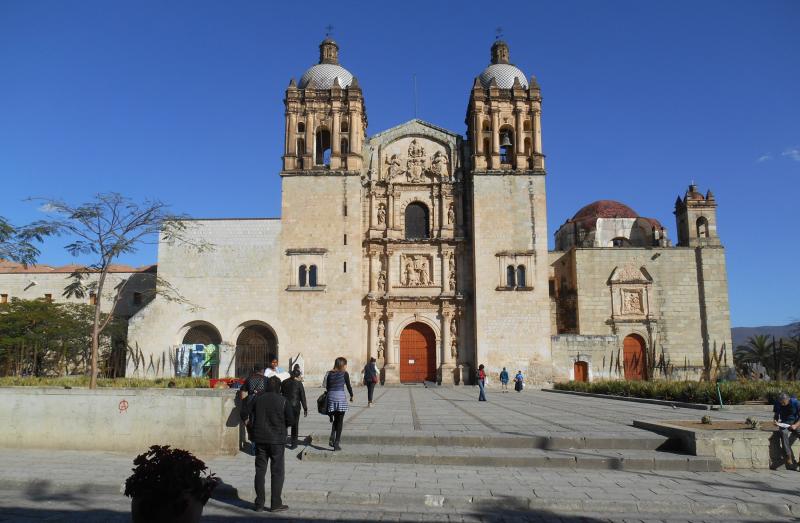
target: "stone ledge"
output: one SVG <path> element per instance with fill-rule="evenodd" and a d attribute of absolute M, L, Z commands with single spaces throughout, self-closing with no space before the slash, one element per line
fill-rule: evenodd
<path fill-rule="evenodd" d="M 580 396 L 600 398 L 640 403 L 653 404 L 667 406 L 672 406 L 700 410 L 711 410 L 711 405 L 681 402 L 666 400 L 662 400 L 647 398 L 640 398 L 591 393 L 553 389 L 542 389 L 543 391 L 555 393 L 570 394 Z"/>

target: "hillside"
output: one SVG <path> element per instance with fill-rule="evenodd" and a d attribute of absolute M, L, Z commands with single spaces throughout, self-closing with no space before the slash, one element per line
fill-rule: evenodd
<path fill-rule="evenodd" d="M 749 337 L 763 334 L 771 336 L 775 336 L 776 339 L 790 337 L 792 334 L 797 335 L 800 328 L 800 322 L 795 322 L 786 325 L 778 326 L 741 327 L 735 327 L 731 329 L 732 333 L 732 341 L 734 347 L 744 344 Z"/>

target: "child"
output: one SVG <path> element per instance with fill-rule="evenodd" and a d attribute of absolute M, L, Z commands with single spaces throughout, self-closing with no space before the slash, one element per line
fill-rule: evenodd
<path fill-rule="evenodd" d="M 507 387 L 509 379 L 509 375 L 506 368 L 504 366 L 500 374 L 501 390 L 504 394 L 508 392 L 508 388 Z"/>
<path fill-rule="evenodd" d="M 519 369 L 514 379 L 515 385 L 515 389 L 517 392 L 521 392 L 523 388 L 524 378 L 522 373 Z"/>

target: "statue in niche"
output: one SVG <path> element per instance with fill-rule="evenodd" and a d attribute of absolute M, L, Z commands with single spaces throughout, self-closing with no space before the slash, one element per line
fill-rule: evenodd
<path fill-rule="evenodd" d="M 391 182 L 395 180 L 395 178 L 399 177 L 403 174 L 403 170 L 401 165 L 401 161 L 397 154 L 393 154 L 390 159 L 387 155 L 385 162 L 387 167 L 387 179 Z"/>
<path fill-rule="evenodd" d="M 378 342 L 377 354 L 377 358 L 381 358 L 384 354 L 385 350 L 385 340 L 383 339 L 379 339 Z"/>
<path fill-rule="evenodd" d="M 419 277 L 417 273 L 411 260 L 406 262 L 405 268 L 406 284 L 407 286 L 418 285 L 419 283 Z"/>
<path fill-rule="evenodd" d="M 441 180 L 448 177 L 448 162 L 447 155 L 441 151 L 437 151 L 434 155 L 431 162 L 431 171 L 435 176 L 439 176 Z"/>
<path fill-rule="evenodd" d="M 378 333 L 378 339 L 385 339 L 385 321 L 382 319 L 379 320 L 377 331 Z"/>
<path fill-rule="evenodd" d="M 454 204 L 450 203 L 447 214 L 447 223 L 451 225 L 455 223 L 456 218 Z"/>
<path fill-rule="evenodd" d="M 423 175 L 425 170 L 426 158 L 425 148 L 417 143 L 416 139 L 413 139 L 409 145 L 408 154 L 406 174 L 407 174 L 407 181 L 414 183 L 418 183 L 423 182 Z"/>
<path fill-rule="evenodd" d="M 377 286 L 379 291 L 384 292 L 386 291 L 386 271 L 382 270 L 381 270 L 378 277 Z"/>
<path fill-rule="evenodd" d="M 378 205 L 377 216 L 378 224 L 381 225 L 385 225 L 386 221 L 386 206 L 382 203 Z"/>
<path fill-rule="evenodd" d="M 457 326 L 457 318 L 452 318 L 450 325 L 450 332 L 451 340 L 450 338 L 451 348 L 451 354 L 453 358 L 458 358 L 458 352 L 457 348 L 458 344 L 457 335 L 458 337 Z"/>
<path fill-rule="evenodd" d="M 428 266 L 428 261 L 423 258 L 420 263 L 418 271 L 419 273 L 419 285 L 427 285 L 431 283 Z"/>

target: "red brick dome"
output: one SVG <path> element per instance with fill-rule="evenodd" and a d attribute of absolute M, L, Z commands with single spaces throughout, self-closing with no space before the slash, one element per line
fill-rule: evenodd
<path fill-rule="evenodd" d="M 594 227 L 598 218 L 642 218 L 639 214 L 630 207 L 620 202 L 612 200 L 598 200 L 583 207 L 567 222 L 576 222 L 581 226 L 585 228 L 590 229 Z M 660 228 L 660 224 L 657 220 L 649 218 L 644 218 L 657 228 Z"/>

